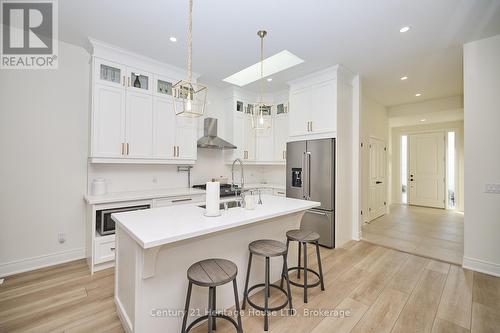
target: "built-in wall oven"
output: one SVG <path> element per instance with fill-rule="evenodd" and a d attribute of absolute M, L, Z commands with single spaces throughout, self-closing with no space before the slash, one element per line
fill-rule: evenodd
<path fill-rule="evenodd" d="M 149 209 L 151 205 L 138 205 L 140 206 L 135 206 L 115 208 L 109 209 L 98 210 L 96 213 L 96 228 L 98 233 L 102 236 L 116 233 L 115 232 L 115 221 L 110 217 L 114 213 L 118 213 L 138 210 Z"/>

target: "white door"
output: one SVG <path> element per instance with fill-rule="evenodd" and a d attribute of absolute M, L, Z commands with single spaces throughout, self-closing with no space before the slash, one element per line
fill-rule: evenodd
<path fill-rule="evenodd" d="M 286 114 L 280 114 L 275 116 L 274 121 L 273 127 L 274 141 L 274 160 L 282 162 L 286 160 L 286 144 L 288 136 L 288 118 Z"/>
<path fill-rule="evenodd" d="M 193 159 L 193 160 L 197 158 L 197 141 L 198 137 L 197 128 L 197 119 L 179 116 L 176 116 L 176 131 L 175 129 L 176 137 L 175 139 L 177 148 L 177 158 L 184 159 Z"/>
<path fill-rule="evenodd" d="M 372 220 L 386 214 L 386 148 L 385 143 L 381 140 L 373 138 L 369 138 L 369 193 L 368 197 L 369 211 L 369 220 Z"/>
<path fill-rule="evenodd" d="M 93 126 L 92 133 L 92 157 L 123 157 L 125 138 L 125 92 L 122 86 L 114 87 L 107 85 L 96 84 L 94 88 L 93 113 L 93 117 L 92 122 Z"/>
<path fill-rule="evenodd" d="M 127 110 L 126 122 L 127 126 L 126 136 L 127 144 L 127 157 L 138 158 L 151 158 L 153 154 L 153 106 L 152 95 L 129 91 L 127 93 L 127 102 L 126 106 Z"/>
<path fill-rule="evenodd" d="M 289 136 L 298 136 L 308 134 L 308 125 L 311 109 L 311 94 L 310 89 L 304 89 L 293 92 L 290 96 L 289 109 Z"/>
<path fill-rule="evenodd" d="M 173 109 L 173 103 L 171 98 L 155 97 L 153 99 L 153 122 L 154 126 L 153 135 L 153 156 L 156 158 L 167 159 L 171 159 L 174 157 L 175 135 L 174 129 L 176 125 L 175 116 Z"/>
<path fill-rule="evenodd" d="M 445 132 L 434 132 L 432 133 L 414 134 L 409 136 L 409 176 L 408 180 L 409 190 L 409 204 L 439 208 L 445 208 Z"/>

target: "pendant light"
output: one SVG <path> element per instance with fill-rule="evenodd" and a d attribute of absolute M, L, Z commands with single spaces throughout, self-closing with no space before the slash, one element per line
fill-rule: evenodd
<path fill-rule="evenodd" d="M 252 128 L 258 130 L 264 130 L 270 128 L 272 123 L 271 112 L 272 104 L 263 102 L 263 86 L 264 82 L 263 77 L 264 68 L 263 57 L 263 44 L 264 38 L 267 34 L 266 30 L 261 30 L 256 33 L 260 39 L 260 71 L 261 76 L 259 84 L 260 90 L 260 95 L 258 103 L 253 103 L 253 113 L 251 114 L 252 120 Z"/>
<path fill-rule="evenodd" d="M 189 11 L 188 34 L 188 56 L 187 65 L 188 79 L 179 81 L 172 86 L 173 108 L 176 115 L 181 116 L 194 118 L 203 116 L 205 108 L 207 91 L 207 87 L 192 81 L 192 14 L 193 0 L 189 0 Z"/>

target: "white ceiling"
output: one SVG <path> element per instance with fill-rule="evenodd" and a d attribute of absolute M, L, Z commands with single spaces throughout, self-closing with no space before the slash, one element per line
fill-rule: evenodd
<path fill-rule="evenodd" d="M 259 55 L 259 40 L 255 33 L 263 28 L 269 32 L 265 40 L 265 57 L 286 49 L 306 60 L 303 64 L 273 76 L 273 82 L 265 82 L 268 89 L 275 91 L 286 89 L 287 81 L 326 67 L 340 63 L 363 76 L 366 90 L 373 98 L 386 105 L 416 102 L 415 92 L 422 92 L 421 100 L 462 94 L 462 43 L 500 34 L 500 1 L 496 0 L 290 0 L 194 0 L 193 70 L 201 74 L 201 81 L 222 87 L 228 86 L 222 79 L 258 61 Z M 62 40 L 79 45 L 86 45 L 88 36 L 181 67 L 185 67 L 186 51 L 187 0 L 65 0 L 59 2 L 59 35 Z M 401 35 L 399 28 L 406 25 L 412 26 L 409 32 Z M 177 37 L 178 43 L 171 43 L 168 38 L 173 35 Z M 254 83 L 246 87 L 255 91 L 258 84 Z M 406 74 L 410 78 L 403 82 L 398 78 Z"/>

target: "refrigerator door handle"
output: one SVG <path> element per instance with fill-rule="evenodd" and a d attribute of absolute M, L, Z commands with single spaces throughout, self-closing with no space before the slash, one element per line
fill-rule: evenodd
<path fill-rule="evenodd" d="M 328 216 L 329 215 L 325 212 L 322 212 L 314 210 L 307 210 L 308 213 L 311 213 L 324 216 Z"/>
<path fill-rule="evenodd" d="M 307 200 L 310 200 L 311 196 L 311 185 L 310 178 L 311 160 L 311 152 L 306 152 L 306 156 L 307 172 Z"/>
<path fill-rule="evenodd" d="M 306 164 L 305 159 L 306 161 L 306 153 L 304 152 L 302 156 L 302 197 L 303 199 L 307 199 L 305 192 L 306 183 L 307 179 L 306 168 Z"/>

